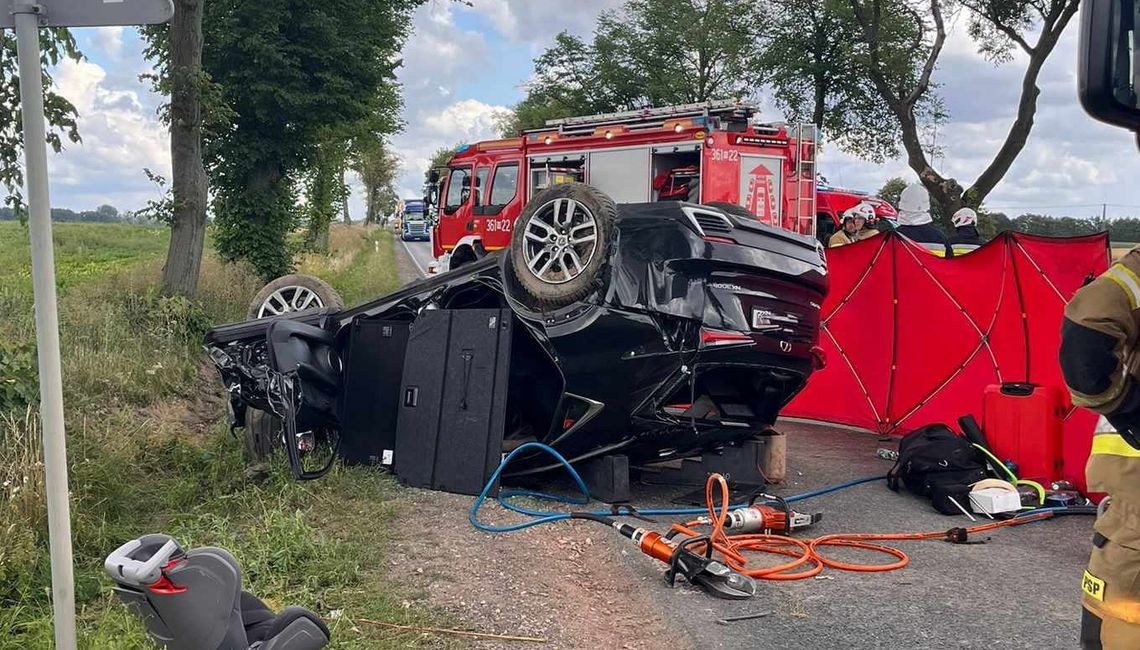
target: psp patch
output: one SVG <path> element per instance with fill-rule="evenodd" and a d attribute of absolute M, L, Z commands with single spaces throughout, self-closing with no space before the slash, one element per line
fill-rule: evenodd
<path fill-rule="evenodd" d="M 1094 576 L 1089 572 L 1086 569 L 1083 574 L 1082 585 L 1082 589 L 1084 593 L 1095 600 L 1103 602 L 1104 596 L 1105 585 L 1104 581 Z"/>

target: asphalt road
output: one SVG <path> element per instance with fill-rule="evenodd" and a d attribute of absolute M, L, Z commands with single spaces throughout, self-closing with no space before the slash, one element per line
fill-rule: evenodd
<path fill-rule="evenodd" d="M 734 650 L 834 649 L 1002 649 L 1077 648 L 1080 613 L 1080 579 L 1090 548 L 1093 518 L 1084 516 L 1059 518 L 976 536 L 980 544 L 955 545 L 939 541 L 889 543 L 907 552 L 911 563 L 901 570 L 882 573 L 857 573 L 829 569 L 814 579 L 784 582 L 762 581 L 757 595 L 749 601 L 717 601 L 688 586 L 667 587 L 660 578 L 663 566 L 630 549 L 622 539 L 599 536 L 597 551 L 610 556 L 618 571 L 652 592 L 660 614 L 695 647 Z M 787 479 L 771 492 L 787 496 L 865 476 L 885 474 L 891 464 L 876 457 L 876 448 L 895 447 L 896 442 L 881 442 L 873 435 L 813 425 L 782 423 L 777 428 L 788 434 Z M 942 531 L 974 524 L 963 516 L 942 516 L 918 497 L 890 492 L 881 481 L 794 504 L 798 511 L 823 513 L 823 520 L 802 534 L 805 538 L 834 533 Z M 640 484 L 632 486 L 634 503 L 643 508 L 669 505 L 682 490 Z M 419 269 L 431 261 L 430 243 L 404 244 Z M 887 558 L 849 550 L 828 551 L 836 559 L 880 562 Z M 764 618 L 721 624 L 718 618 L 768 611 Z M 752 560 L 760 567 L 778 561 L 761 557 Z M 661 520 L 650 527 L 664 531 L 672 521 Z"/>
<path fill-rule="evenodd" d="M 425 276 L 428 266 L 434 259 L 432 255 L 432 248 L 430 242 L 405 242 L 401 240 L 400 242 L 408 253 L 421 277 Z"/>
<path fill-rule="evenodd" d="M 757 595 L 749 601 L 714 600 L 687 588 L 670 589 L 657 580 L 646 581 L 666 611 L 676 611 L 699 648 L 743 649 L 910 649 L 1077 648 L 1080 613 L 1080 579 L 1091 547 L 1092 517 L 1059 518 L 976 536 L 983 544 L 957 545 L 939 541 L 890 543 L 909 555 L 910 564 L 901 570 L 882 573 L 857 573 L 827 569 L 818 578 L 791 582 L 762 581 Z M 941 531 L 973 525 L 965 516 L 940 516 L 929 504 L 907 494 L 895 494 L 879 481 L 795 504 L 797 511 L 823 513 L 823 520 L 801 535 L 811 537 L 832 533 Z M 773 492 L 786 496 L 864 476 L 886 473 L 891 464 L 876 457 L 876 448 L 894 443 L 880 443 L 875 435 L 790 423 L 777 427 L 788 434 L 788 476 Z M 660 487 L 638 486 L 633 500 L 639 503 L 668 503 Z M 835 551 L 828 554 L 839 559 L 882 563 L 887 557 L 851 551 Z M 756 620 L 717 624 L 720 617 L 771 611 L 770 615 Z M 636 553 L 614 557 L 626 565 L 645 563 Z"/>

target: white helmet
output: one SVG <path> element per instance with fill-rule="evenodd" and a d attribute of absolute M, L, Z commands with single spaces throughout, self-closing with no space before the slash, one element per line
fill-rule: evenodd
<path fill-rule="evenodd" d="M 974 209 L 964 207 L 954 213 L 951 220 L 954 227 L 971 226 L 977 224 L 977 215 Z"/>
<path fill-rule="evenodd" d="M 872 207 L 864 203 L 860 203 L 850 208 L 842 213 L 842 221 L 858 219 L 863 219 L 866 221 L 874 217 L 874 211 Z"/>
<path fill-rule="evenodd" d="M 904 226 L 929 224 L 933 221 L 930 215 L 930 202 L 929 195 L 925 187 L 919 183 L 914 183 L 907 186 L 901 194 L 898 207 L 898 216 L 899 224 Z"/>

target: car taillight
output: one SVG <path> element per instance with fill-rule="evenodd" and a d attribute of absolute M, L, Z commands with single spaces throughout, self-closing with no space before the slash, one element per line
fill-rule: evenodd
<path fill-rule="evenodd" d="M 700 347 L 703 348 L 746 345 L 754 345 L 755 342 L 750 335 L 744 333 L 712 329 L 702 328 L 700 334 Z"/>
<path fill-rule="evenodd" d="M 823 370 L 826 366 L 826 354 L 822 347 L 818 346 L 813 346 L 810 350 L 813 370 Z"/>

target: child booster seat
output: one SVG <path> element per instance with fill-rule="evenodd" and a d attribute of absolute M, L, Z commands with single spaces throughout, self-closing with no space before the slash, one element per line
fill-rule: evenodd
<path fill-rule="evenodd" d="M 276 614 L 259 599 L 241 589 L 241 573 L 235 559 L 225 550 L 209 547 L 185 551 L 169 536 L 153 533 L 128 542 L 108 555 L 104 568 L 116 584 L 115 592 L 128 608 L 143 619 L 149 633 L 159 646 L 168 650 L 318 650 L 328 644 L 331 634 L 323 621 L 311 611 L 300 607 L 289 607 Z"/>

